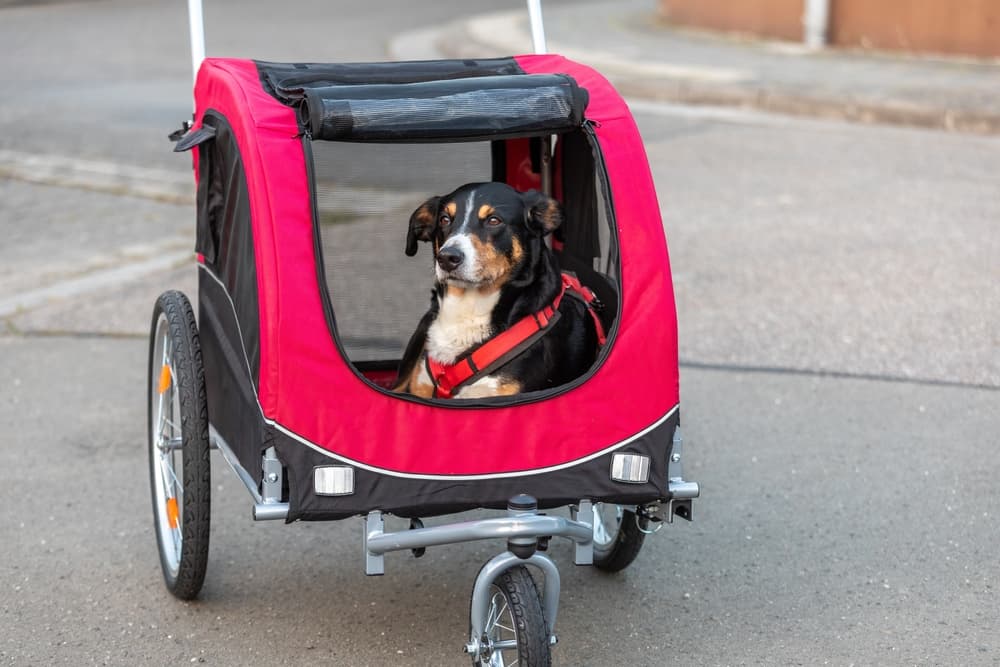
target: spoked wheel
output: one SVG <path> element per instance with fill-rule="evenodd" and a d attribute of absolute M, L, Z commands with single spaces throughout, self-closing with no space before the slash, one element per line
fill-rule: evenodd
<path fill-rule="evenodd" d="M 595 503 L 593 507 L 593 515 L 595 530 L 593 550 L 593 566 L 605 571 L 614 572 L 621 571 L 632 563 L 638 555 L 645 538 L 648 519 L 618 505 L 605 503 Z"/>
<path fill-rule="evenodd" d="M 196 321 L 188 299 L 180 292 L 170 291 L 162 294 L 156 302 L 152 319 L 149 366 L 148 407 L 149 467 L 154 521 L 161 564 L 166 586 L 174 596 L 186 600 L 195 598 L 203 584 L 207 565 L 210 519 L 210 466 L 207 404 L 201 353 Z"/>
<path fill-rule="evenodd" d="M 473 664 L 478 667 L 548 667 L 552 664 L 547 625 L 544 618 L 539 594 L 534 580 L 526 567 L 520 565 L 508 569 L 498 576 L 491 588 L 491 597 L 482 640 L 485 646 L 480 655 L 473 658 Z"/>

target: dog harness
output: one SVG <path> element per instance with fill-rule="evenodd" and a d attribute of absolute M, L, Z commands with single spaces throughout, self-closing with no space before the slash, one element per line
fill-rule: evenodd
<path fill-rule="evenodd" d="M 603 346 L 606 342 L 606 333 L 596 310 L 600 303 L 593 292 L 570 273 L 562 273 L 562 282 L 560 290 L 551 304 L 532 314 L 526 316 L 507 329 L 483 342 L 469 354 L 452 364 L 443 364 L 425 355 L 426 368 L 434 388 L 434 398 L 452 398 L 455 389 L 488 374 L 515 357 L 539 339 L 560 316 L 558 309 L 563 297 L 567 293 L 583 301 L 594 323 L 599 345 Z"/>

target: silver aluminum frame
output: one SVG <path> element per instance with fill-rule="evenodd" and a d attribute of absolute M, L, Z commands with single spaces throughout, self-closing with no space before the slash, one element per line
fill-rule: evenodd
<path fill-rule="evenodd" d="M 565 537 L 575 543 L 574 563 L 578 565 L 592 565 L 594 537 L 598 522 L 594 515 L 594 504 L 589 499 L 581 499 L 578 504 L 569 506 L 571 518 L 537 514 L 536 510 L 521 511 L 509 510 L 507 517 L 497 517 L 386 533 L 383 513 L 375 509 L 364 516 L 363 542 L 366 575 L 384 575 L 384 555 L 392 551 L 417 550 L 427 547 L 491 539 L 507 539 L 509 548 L 517 551 L 519 546 L 536 544 L 540 538 Z M 474 582 L 470 611 L 470 636 L 463 649 L 474 656 L 494 650 L 493 645 L 483 643 L 490 602 L 490 588 L 504 571 L 519 564 L 532 565 L 544 574 L 542 603 L 550 645 L 558 642 L 554 631 L 561 585 L 558 569 L 549 557 L 537 551 L 522 556 L 507 550 L 495 556 L 482 567 Z M 247 489 L 254 501 L 253 520 L 278 520 L 287 518 L 290 504 L 280 501 L 283 469 L 273 447 L 266 449 L 262 462 L 263 478 L 260 488 L 219 432 L 210 424 L 210 446 L 217 449 Z M 676 514 L 690 520 L 692 500 L 700 496 L 699 483 L 684 480 L 682 474 L 682 441 L 679 427 L 675 432 L 668 468 L 668 522 Z"/>
<path fill-rule="evenodd" d="M 700 496 L 700 485 L 696 482 L 683 480 L 683 468 L 682 464 L 683 442 L 680 425 L 674 431 L 671 454 L 668 464 L 668 491 L 670 495 L 666 515 L 668 523 L 672 523 L 675 515 L 680 516 L 685 519 L 692 520 L 692 510 L 693 500 Z"/>
<path fill-rule="evenodd" d="M 593 525 L 584 521 L 545 515 L 523 515 L 511 517 L 498 517 L 388 533 L 384 531 L 384 520 L 381 511 L 372 511 L 365 517 L 364 546 L 366 557 L 366 575 L 384 575 L 384 553 L 481 540 L 551 537 L 567 537 L 577 544 L 575 563 L 579 565 L 592 565 Z"/>
<path fill-rule="evenodd" d="M 387 533 L 382 512 L 374 510 L 365 516 L 364 547 L 367 575 L 384 575 L 384 554 L 389 552 L 488 539 L 506 538 L 510 549 L 515 543 L 558 536 L 573 540 L 576 546 L 575 564 L 590 565 L 593 561 L 594 524 L 579 520 L 574 517 L 593 517 L 592 504 L 589 500 L 580 500 L 579 510 L 574 508 L 572 519 L 537 514 L 535 510 L 508 510 L 508 516 L 491 518 Z M 494 557 L 483 566 L 475 580 L 470 608 L 470 637 L 463 650 L 473 655 L 492 650 L 492 646 L 483 646 L 482 641 L 489 611 L 490 587 L 505 570 L 520 564 L 530 564 L 544 573 L 542 603 L 550 645 L 558 641 L 554 632 L 560 592 L 560 577 L 556 565 L 545 555 L 536 551 L 527 555 L 516 555 L 508 550 Z"/>
<path fill-rule="evenodd" d="M 254 501 L 253 516 L 254 521 L 269 520 L 283 520 L 287 518 L 290 504 L 280 501 L 282 482 L 282 467 L 272 447 L 266 450 L 263 462 L 264 478 L 264 496 L 258 489 L 257 484 L 250 474 L 241 464 L 233 451 L 211 423 L 209 429 L 210 445 L 221 452 L 224 459 L 244 484 Z"/>

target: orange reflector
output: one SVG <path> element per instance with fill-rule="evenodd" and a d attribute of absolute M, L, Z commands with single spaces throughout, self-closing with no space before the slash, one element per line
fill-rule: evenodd
<path fill-rule="evenodd" d="M 169 497 L 166 502 L 166 509 L 168 521 L 170 528 L 175 529 L 177 528 L 179 520 L 179 513 L 177 501 L 175 497 Z"/>
<path fill-rule="evenodd" d="M 158 389 L 158 393 L 162 394 L 170 387 L 171 381 L 170 365 L 164 364 L 162 367 L 159 379 Z"/>

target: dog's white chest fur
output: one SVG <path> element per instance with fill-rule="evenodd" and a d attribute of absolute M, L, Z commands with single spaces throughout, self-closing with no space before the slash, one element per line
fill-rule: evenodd
<path fill-rule="evenodd" d="M 458 356 L 470 347 L 486 340 L 492 333 L 491 322 L 491 314 L 499 299 L 499 290 L 489 295 L 483 295 L 475 289 L 460 291 L 447 291 L 440 301 L 438 315 L 428 330 L 427 351 L 432 358 L 443 364 L 453 364 Z"/>

